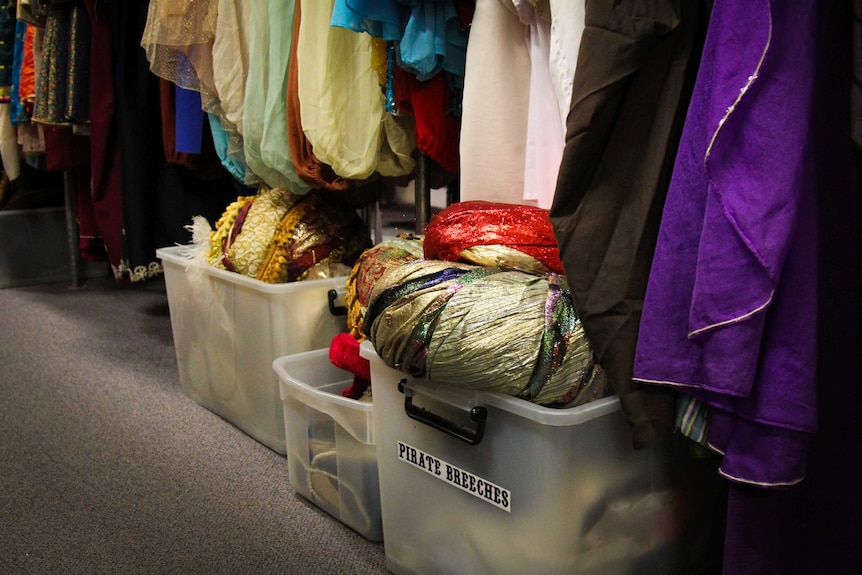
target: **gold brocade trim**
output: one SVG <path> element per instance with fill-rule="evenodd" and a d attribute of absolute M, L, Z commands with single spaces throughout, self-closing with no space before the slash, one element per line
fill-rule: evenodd
<path fill-rule="evenodd" d="M 308 199 L 293 206 L 282 218 L 276 226 L 269 249 L 264 257 L 257 276 L 258 279 L 267 283 L 285 283 L 287 274 L 287 264 L 289 255 L 289 249 L 294 240 L 294 235 L 301 229 L 300 223 L 315 209 L 316 205 Z"/>
<path fill-rule="evenodd" d="M 137 282 L 146 280 L 163 274 L 163 267 L 159 261 L 152 261 L 145 265 L 141 265 L 131 268 L 126 260 L 122 260 L 116 265 L 111 265 L 112 272 L 114 276 L 115 280 L 119 281 L 127 277 L 132 282 Z"/>
<path fill-rule="evenodd" d="M 215 228 L 211 235 L 209 247 L 208 263 L 213 266 L 225 269 L 222 260 L 222 246 L 224 241 L 231 235 L 237 215 L 242 208 L 253 200 L 257 196 L 239 196 L 237 200 L 228 205 L 222 215 L 216 223 Z"/>

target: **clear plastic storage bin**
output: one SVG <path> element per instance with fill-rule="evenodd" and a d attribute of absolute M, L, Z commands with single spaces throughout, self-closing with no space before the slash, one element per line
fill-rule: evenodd
<path fill-rule="evenodd" d="M 182 391 L 188 397 L 232 423 L 252 437 L 281 454 L 286 454 L 285 431 L 278 376 L 273 372 L 272 363 L 277 357 L 328 347 L 336 333 L 347 331 L 345 315 L 335 316 L 330 309 L 329 291 L 335 290 L 343 294 L 346 277 L 281 284 L 271 284 L 206 265 L 196 264 L 183 255 L 183 246 L 157 249 L 157 256 L 162 260 Z"/>
<path fill-rule="evenodd" d="M 399 575 L 514 575 L 651 574 L 692 573 L 707 561 L 703 546 L 703 487 L 697 477 L 686 473 L 687 450 L 675 440 L 662 448 L 635 451 L 617 399 L 613 396 L 571 409 L 552 409 L 498 393 L 475 392 L 406 378 L 404 374 L 385 365 L 367 341 L 360 353 L 371 361 L 375 429 L 387 569 Z"/>
<path fill-rule="evenodd" d="M 281 395 L 284 405 L 284 424 L 287 442 L 287 460 L 290 483 L 297 492 L 371 541 L 381 541 L 382 533 L 376 447 L 374 441 L 372 403 L 341 396 L 341 391 L 352 385 L 352 374 L 335 366 L 330 362 L 327 349 L 277 358 L 272 367 L 281 379 Z"/>

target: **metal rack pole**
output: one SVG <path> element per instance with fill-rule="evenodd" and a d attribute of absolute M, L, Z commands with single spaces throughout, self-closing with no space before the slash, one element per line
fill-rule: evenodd
<path fill-rule="evenodd" d="M 76 216 L 74 192 L 71 181 L 71 176 L 68 171 L 64 171 L 63 176 L 67 238 L 71 276 L 72 283 L 73 287 L 80 287 L 80 277 L 78 247 L 78 229 Z"/>
<path fill-rule="evenodd" d="M 417 154 L 416 164 L 415 191 L 415 226 L 417 234 L 423 234 L 430 219 L 431 201 L 430 173 L 426 156 L 421 152 Z"/>

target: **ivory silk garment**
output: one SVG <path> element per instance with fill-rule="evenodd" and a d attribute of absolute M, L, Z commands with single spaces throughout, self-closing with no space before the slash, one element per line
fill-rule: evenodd
<path fill-rule="evenodd" d="M 565 131 L 559 119 L 559 109 L 554 93 L 551 74 L 550 47 L 551 20 L 544 18 L 531 4 L 516 2 L 519 17 L 526 26 L 530 44 L 530 88 L 525 151 L 524 200 L 535 200 L 540 208 L 549 209 L 552 202 L 564 146 Z"/>
<path fill-rule="evenodd" d="M 524 179 L 527 123 L 530 83 L 530 51 L 524 28 L 518 17 L 498 0 L 477 0 L 467 47 L 461 127 L 460 154 L 461 159 L 460 196 L 461 201 L 480 200 L 508 203 L 536 204 L 524 199 Z"/>
<path fill-rule="evenodd" d="M 585 24 L 585 0 L 550 0 L 551 21 L 550 42 L 550 62 L 551 82 L 558 104 L 562 128 L 565 134 L 566 122 L 570 107 L 573 83 L 581 40 L 583 35 Z"/>
<path fill-rule="evenodd" d="M 706 440 L 723 455 L 719 472 L 730 480 L 764 486 L 787 486 L 805 478 L 809 437 L 816 427 L 815 367 L 816 323 L 816 213 L 810 138 L 814 67 L 813 0 L 801 3 L 784 1 L 728 2 L 716 4 L 666 204 L 644 307 L 634 376 L 641 382 L 671 386 L 712 406 Z"/>
<path fill-rule="evenodd" d="M 249 68 L 250 28 L 250 16 L 251 4 L 246 0 L 218 0 L 216 24 L 212 52 L 213 82 L 218 101 L 218 108 L 209 110 L 209 122 L 214 142 L 218 142 L 217 151 L 223 165 L 238 181 L 248 184 L 255 183 L 255 176 L 246 174 L 242 121 L 245 93 L 245 85 Z"/>
<path fill-rule="evenodd" d="M 673 430 L 674 394 L 671 390 L 633 383 L 632 373 L 639 320 L 662 206 L 690 91 L 690 71 L 696 67 L 700 49 L 695 50 L 701 4 L 674 0 L 634 1 L 588 0 L 585 6 L 585 27 L 575 74 L 564 154 L 550 215 L 574 302 L 599 363 L 606 371 L 610 381 L 619 395 L 623 411 L 632 428 L 633 446 L 644 447 L 655 443 Z"/>
<path fill-rule="evenodd" d="M 312 1 L 304 0 L 301 5 L 302 15 L 296 54 L 298 61 L 298 88 L 302 128 L 318 159 L 343 178 L 363 180 L 376 172 L 383 176 L 401 176 L 409 174 L 415 165 L 411 156 L 415 146 L 412 121 L 388 114 L 376 71 L 372 67 L 372 40 L 370 36 L 330 25 L 334 0 Z"/>
<path fill-rule="evenodd" d="M 269 186 L 275 188 L 289 188 L 293 193 L 302 194 L 309 192 L 310 187 L 296 172 L 291 160 L 287 132 L 285 103 L 287 95 L 288 64 L 293 30 L 294 0 L 275 2 L 264 0 L 251 0 L 249 67 L 242 120 L 244 151 L 248 168 Z"/>
<path fill-rule="evenodd" d="M 251 5 L 247 0 L 218 0 L 217 15 L 214 41 L 212 51 L 214 82 L 223 115 L 236 129 L 242 135 L 242 115 L 246 81 L 249 64 L 250 27 Z"/>

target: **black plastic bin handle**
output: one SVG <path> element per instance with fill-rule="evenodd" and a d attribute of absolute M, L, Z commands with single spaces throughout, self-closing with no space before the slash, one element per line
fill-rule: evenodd
<path fill-rule="evenodd" d="M 344 306 L 336 306 L 335 302 L 338 297 L 338 292 L 334 289 L 330 289 L 327 294 L 328 300 L 328 304 L 330 313 L 334 316 L 338 316 L 347 315 L 347 308 Z"/>
<path fill-rule="evenodd" d="M 476 424 L 475 431 L 460 425 L 420 407 L 413 405 L 412 394 L 407 392 L 404 387 L 407 379 L 402 379 L 398 385 L 398 390 L 405 395 L 404 409 L 407 416 L 412 419 L 424 424 L 471 445 L 478 445 L 483 439 L 487 417 L 487 409 L 482 406 L 473 406 L 469 412 L 470 421 Z"/>

